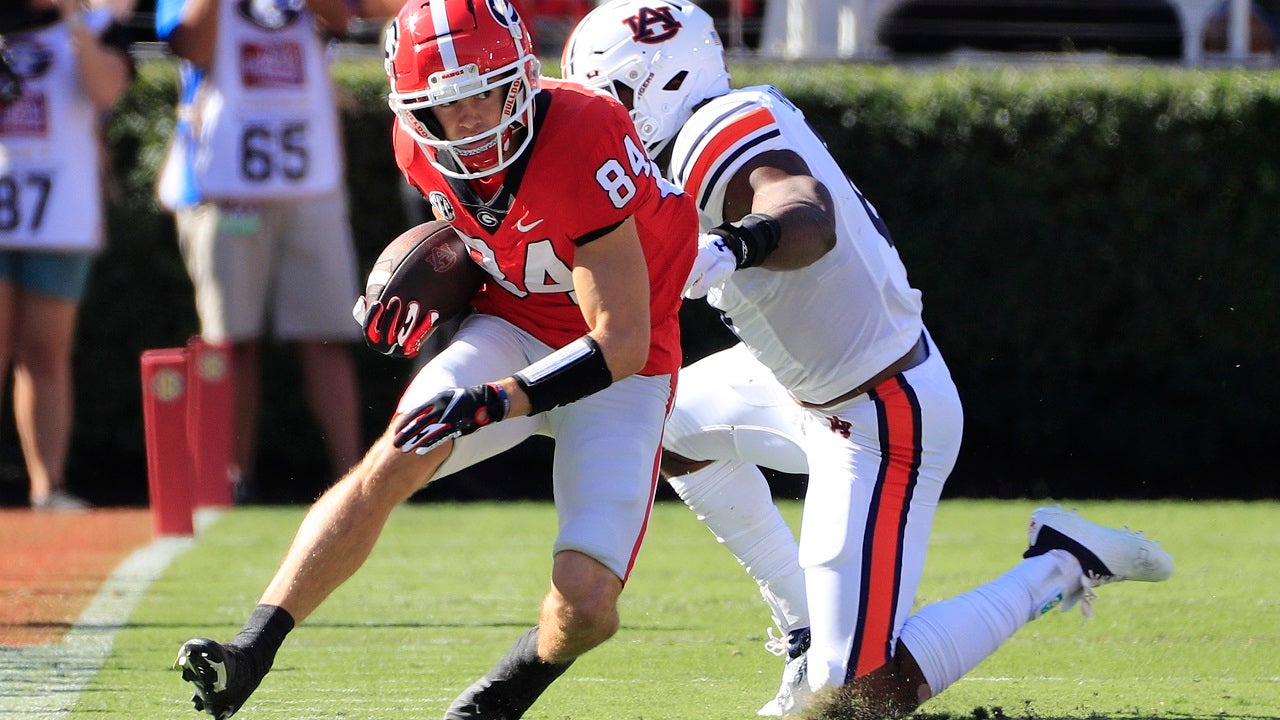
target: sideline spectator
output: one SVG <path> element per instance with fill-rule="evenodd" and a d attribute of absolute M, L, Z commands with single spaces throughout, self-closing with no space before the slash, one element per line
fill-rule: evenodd
<path fill-rule="evenodd" d="M 91 267 L 104 241 L 104 195 L 99 160 L 103 155 L 101 124 L 105 113 L 120 100 L 133 76 L 126 34 L 107 8 L 90 8 L 76 0 L 15 0 L 0 7 L 0 369 L 13 368 L 15 418 L 30 484 L 28 501 L 35 510 L 84 510 L 89 503 L 67 490 L 64 472 L 74 420 L 73 353 L 77 316 Z"/>
<path fill-rule="evenodd" d="M 262 340 L 269 336 L 297 347 L 306 399 L 325 441 L 332 473 L 340 477 L 358 460 L 361 442 L 359 394 L 350 343 L 358 337 L 348 310 L 357 293 L 357 263 L 349 220 L 337 102 L 329 74 L 328 39 L 345 35 L 353 5 L 343 0 L 158 0 L 156 11 L 156 33 L 183 60 L 176 135 L 157 190 L 162 204 L 175 213 L 181 252 L 193 283 L 203 338 L 230 345 L 235 388 L 233 478 L 237 503 L 258 501 L 260 489 L 254 478 L 261 396 Z M 386 13 L 385 0 L 377 1 L 374 14 Z"/>

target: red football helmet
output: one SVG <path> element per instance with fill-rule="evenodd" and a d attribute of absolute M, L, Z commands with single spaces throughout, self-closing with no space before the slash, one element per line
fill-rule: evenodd
<path fill-rule="evenodd" d="M 385 68 L 390 82 L 389 105 L 397 116 L 399 125 L 417 141 L 432 164 L 447 176 L 469 179 L 487 176 L 508 167 L 525 149 L 532 140 L 533 99 L 539 89 L 540 67 L 530 36 L 515 8 L 506 0 L 408 0 L 387 28 L 385 39 Z M 446 139 L 430 108 L 485 92 L 505 93 L 502 121 L 491 129 L 473 136 L 454 140 Z M 513 148 L 513 139 L 518 128 L 526 130 Z"/>

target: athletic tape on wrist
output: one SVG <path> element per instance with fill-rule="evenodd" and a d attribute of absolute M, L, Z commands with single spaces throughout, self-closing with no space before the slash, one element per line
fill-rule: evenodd
<path fill-rule="evenodd" d="M 554 407 L 568 404 L 606 388 L 612 383 L 612 376 L 598 343 L 588 335 L 584 335 L 542 359 L 528 366 L 514 375 L 515 380 L 528 397 L 531 405 L 530 414 L 540 413 Z"/>
<path fill-rule="evenodd" d="M 781 232 L 780 223 L 775 217 L 761 213 L 754 213 L 745 216 L 736 223 L 727 222 L 708 231 L 724 238 L 735 258 L 739 269 L 759 266 L 778 246 Z"/>

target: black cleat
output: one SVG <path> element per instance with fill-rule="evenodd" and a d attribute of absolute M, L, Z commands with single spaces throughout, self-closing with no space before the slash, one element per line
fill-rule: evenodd
<path fill-rule="evenodd" d="M 195 691 L 192 700 L 196 710 L 206 712 L 218 720 L 225 720 L 236 713 L 261 682 L 262 676 L 252 671 L 252 664 L 240 650 L 232 646 L 223 645 L 209 639 L 197 638 L 188 641 L 182 645 L 174 667 L 182 670 L 182 679 L 193 684 Z"/>

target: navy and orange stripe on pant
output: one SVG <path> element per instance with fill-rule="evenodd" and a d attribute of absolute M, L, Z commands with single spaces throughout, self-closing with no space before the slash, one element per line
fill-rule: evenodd
<path fill-rule="evenodd" d="M 860 609 L 849 660 L 846 683 L 886 664 L 892 656 L 895 631 L 895 613 L 898 606 L 904 535 L 911 498 L 917 482 L 921 456 L 921 418 L 919 402 L 913 390 L 901 374 L 884 382 L 870 392 L 869 397 L 876 407 L 879 429 L 881 463 L 867 516 L 868 520 L 864 534 Z"/>

